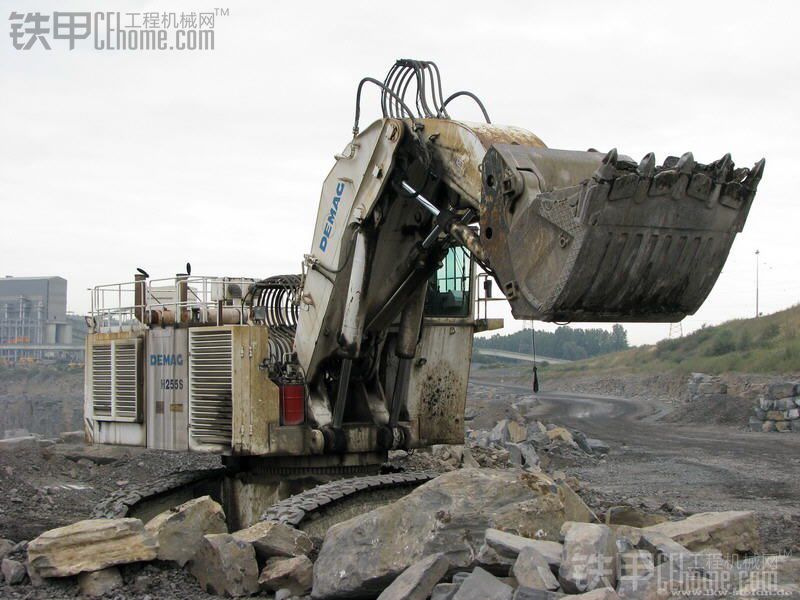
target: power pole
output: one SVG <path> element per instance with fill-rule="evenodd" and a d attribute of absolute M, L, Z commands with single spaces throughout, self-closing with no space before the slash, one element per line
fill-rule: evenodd
<path fill-rule="evenodd" d="M 756 263 L 756 294 L 755 298 L 756 302 L 756 312 L 755 317 L 758 318 L 760 313 L 759 312 L 759 258 L 760 252 L 758 249 L 755 251 Z"/>

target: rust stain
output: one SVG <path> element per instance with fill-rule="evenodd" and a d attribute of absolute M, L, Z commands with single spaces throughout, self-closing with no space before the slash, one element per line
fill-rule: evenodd
<path fill-rule="evenodd" d="M 422 382 L 421 394 L 425 413 L 430 417 L 447 417 L 452 416 L 454 407 L 458 406 L 460 399 L 464 394 L 461 380 L 458 376 L 448 365 L 440 363 L 435 370 L 429 369 Z"/>

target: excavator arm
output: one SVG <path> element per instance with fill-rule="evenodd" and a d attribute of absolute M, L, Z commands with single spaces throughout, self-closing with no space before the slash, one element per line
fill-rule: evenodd
<path fill-rule="evenodd" d="M 604 153 L 548 149 L 536 135 L 517 127 L 461 122 L 448 117 L 447 103 L 461 92 L 444 101 L 437 91 L 438 70 L 431 62 L 399 61 L 383 82 L 366 77 L 358 88 L 369 82 L 381 86 L 384 117 L 360 132 L 357 115 L 353 135 L 324 184 L 311 252 L 307 256 L 294 349 L 309 388 L 312 419 L 325 430 L 340 431 L 343 421 L 365 419 L 395 432 L 402 407 L 409 407 L 407 383 L 419 353 L 428 283 L 451 248 L 462 247 L 496 280 L 516 318 L 555 321 L 677 321 L 699 309 L 717 279 L 737 233 L 742 229 L 764 168 L 763 159 L 751 169 L 735 167 L 729 155 L 708 164 L 698 163 L 690 153 L 668 158 L 659 167 L 651 153 L 637 163 L 614 150 Z M 404 102 L 411 80 L 417 84 L 416 113 Z M 331 436 L 325 447 L 345 448 L 348 444 Z M 360 401 L 362 411 L 347 407 Z"/>

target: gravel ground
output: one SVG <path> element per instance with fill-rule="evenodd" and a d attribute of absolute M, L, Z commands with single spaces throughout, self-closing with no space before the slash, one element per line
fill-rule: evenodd
<path fill-rule="evenodd" d="M 610 445 L 611 453 L 601 461 L 561 462 L 558 466 L 587 484 L 607 503 L 678 507 L 686 513 L 734 510 L 752 510 L 756 512 L 765 549 L 768 553 L 800 552 L 800 506 L 796 503 L 800 493 L 800 434 L 751 433 L 730 425 L 695 426 L 667 421 L 675 405 L 665 405 L 662 401 L 552 392 L 539 394 L 523 411 L 527 418 L 562 424 L 583 431 L 587 436 L 602 439 Z M 469 405 L 487 422 L 513 415 L 520 394 L 528 393 L 525 386 L 487 378 L 472 382 Z"/>
<path fill-rule="evenodd" d="M 90 517 L 91 511 L 98 502 L 116 490 L 146 482 L 176 471 L 220 467 L 219 457 L 198 454 L 176 453 L 117 447 L 86 447 L 82 445 L 57 444 L 46 448 L 0 454 L 0 530 L 0 537 L 19 541 L 32 539 L 44 531 Z"/>
<path fill-rule="evenodd" d="M 588 456 L 565 444 L 555 444 L 539 454 L 546 469 L 562 471 L 588 504 L 600 515 L 611 506 L 628 505 L 676 519 L 701 510 L 756 510 L 766 552 L 800 551 L 800 514 L 795 503 L 800 491 L 800 436 L 746 433 L 729 426 L 693 427 L 658 420 L 668 413 L 662 402 L 569 394 L 540 394 L 534 397 L 527 386 L 490 380 L 474 381 L 470 387 L 468 409 L 470 429 L 490 429 L 500 418 L 524 418 L 562 424 L 608 442 L 612 452 L 603 459 Z M 59 444 L 44 448 L 0 455 L 0 536 L 16 541 L 30 540 L 43 531 L 89 517 L 95 505 L 114 491 L 154 480 L 175 471 L 220 467 L 219 459 L 208 455 L 171 453 L 138 449 Z M 214 598 L 200 590 L 191 575 L 168 564 L 156 562 L 145 565 L 128 565 L 122 568 L 126 588 L 107 597 L 121 600 L 169 598 L 203 600 Z M 48 580 L 44 586 L 0 584 L 0 597 L 25 599 L 74 598 L 78 593 L 75 578 Z M 454 467 L 434 452 L 394 453 L 390 462 L 396 468 L 446 471 Z M 504 453 L 475 448 L 471 454 L 483 466 L 502 468 L 508 464 Z M 351 508 L 354 514 L 394 499 L 394 494 L 377 495 L 362 506 L 356 501 Z M 24 559 L 24 551 L 17 551 L 17 558 Z"/>

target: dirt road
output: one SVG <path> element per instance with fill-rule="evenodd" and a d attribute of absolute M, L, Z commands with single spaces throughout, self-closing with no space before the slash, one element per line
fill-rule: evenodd
<path fill-rule="evenodd" d="M 761 518 L 763 534 L 773 552 L 800 548 L 800 434 L 754 433 L 724 426 L 698 427 L 661 422 L 657 419 L 668 410 L 661 404 L 610 397 L 555 393 L 536 395 L 537 402 L 527 409 L 527 417 L 565 425 L 582 431 L 588 436 L 602 439 L 612 447 L 609 456 L 597 465 L 584 465 L 569 469 L 571 473 L 603 492 L 623 500 L 638 498 L 672 503 L 692 512 L 728 510 L 756 510 Z M 506 411 L 510 397 L 531 396 L 530 387 L 473 379 L 473 385 L 493 389 L 485 408 Z"/>

